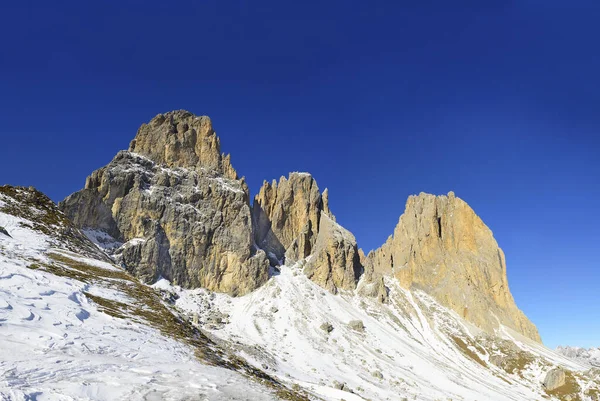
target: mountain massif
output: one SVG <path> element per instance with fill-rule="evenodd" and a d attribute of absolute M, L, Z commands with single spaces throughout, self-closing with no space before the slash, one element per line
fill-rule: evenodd
<path fill-rule="evenodd" d="M 123 360 L 111 367 L 120 370 L 128 357 L 136 367 L 121 373 L 146 400 L 158 379 L 169 399 L 193 399 L 193 384 L 178 394 L 178 376 L 192 384 L 195 380 L 177 369 L 149 370 L 152 378 L 141 383 L 136 376 L 150 365 L 163 365 L 173 351 L 190 372 L 211 376 L 214 383 L 201 388 L 218 399 L 243 399 L 246 394 L 258 399 L 394 400 L 398 399 L 599 400 L 600 374 L 588 361 L 575 360 L 545 348 L 534 324 L 518 309 L 509 289 L 505 258 L 492 233 L 466 202 L 452 194 L 437 196 L 423 193 L 409 197 L 394 231 L 382 246 L 365 256 L 353 234 L 339 224 L 330 208 L 328 189 L 321 190 L 311 174 L 295 172 L 262 185 L 252 200 L 245 179 L 239 177 L 228 155 L 223 154 L 210 118 L 181 110 L 160 114 L 141 126 L 126 151 L 120 151 L 109 164 L 91 173 L 83 188 L 56 205 L 36 190 L 4 186 L 0 192 L 0 290 L 11 296 L 4 306 L 0 302 L 0 329 L 28 325 L 33 337 L 25 343 L 31 355 L 52 355 L 55 335 L 66 339 L 72 329 L 87 342 L 60 345 L 70 355 L 100 355 L 86 343 Z M 34 370 L 14 353 L 9 364 L 0 366 L 15 399 L 39 392 L 53 394 L 52 381 L 21 379 Z M 142 346 L 101 348 L 106 338 L 130 338 L 128 324 L 162 351 L 148 351 Z M 72 383 L 73 377 L 66 374 L 59 379 L 78 398 L 85 394 L 100 399 L 98 387 L 92 393 Z M 82 357 L 76 361 L 86 367 L 85 374 L 95 381 L 102 369 Z M 57 289 L 19 293 L 24 276 L 29 286 L 54 285 Z M 68 311 L 69 331 L 49 310 L 55 308 Z M 112 399 L 137 399 L 115 384 Z M 7 331 L 1 346 L 14 343 L 13 331 Z M 181 347 L 192 349 L 197 359 L 186 359 Z M 265 395 L 260 397 L 255 383 L 266 386 Z M 47 299 L 53 300 L 31 304 L 32 296 Z M 31 375 L 41 378 L 43 369 Z M 218 367 L 207 371 L 203 364 Z M 65 289 L 76 288 L 70 296 Z"/>
<path fill-rule="evenodd" d="M 487 227 L 468 205 L 452 193 L 447 196 L 420 195 L 410 197 L 394 233 L 385 244 L 362 260 L 354 236 L 337 223 L 329 207 L 327 189 L 321 193 L 314 178 L 308 173 L 293 173 L 269 184 L 266 180 L 251 204 L 247 186 L 232 167 L 230 157 L 221 153 L 220 142 L 207 116 L 198 117 L 186 111 L 176 111 L 159 115 L 140 127 L 128 150 L 119 152 L 112 161 L 89 176 L 84 189 L 66 198 L 58 207 L 79 227 L 86 230 L 101 230 L 124 244 L 119 259 L 128 270 L 147 283 L 155 283 L 160 277 L 189 289 L 200 287 L 233 295 L 243 295 L 263 285 L 269 278 L 269 266 L 305 261 L 304 273 L 312 280 L 332 293 L 342 290 L 355 290 L 365 270 L 370 281 L 376 281 L 380 287 L 373 292 L 383 300 L 386 292 L 380 276 L 387 275 L 395 277 L 403 287 L 422 289 L 478 327 L 491 333 L 503 324 L 532 339 L 540 341 L 536 328 L 516 306 L 508 287 L 504 255 Z"/>

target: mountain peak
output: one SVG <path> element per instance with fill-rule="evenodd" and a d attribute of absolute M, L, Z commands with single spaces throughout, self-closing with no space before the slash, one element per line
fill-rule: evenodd
<path fill-rule="evenodd" d="M 157 163 L 173 167 L 179 167 L 208 170 L 217 172 L 231 179 L 237 179 L 237 174 L 231 165 L 229 156 L 222 154 L 220 148 L 220 141 L 213 128 L 211 120 L 208 116 L 197 116 L 185 110 L 176 110 L 155 116 L 149 123 L 143 124 L 138 130 L 136 136 L 130 143 L 129 151 L 145 156 Z"/>
<path fill-rule="evenodd" d="M 467 203 L 449 191 L 448 195 L 435 195 L 422 193 L 408 197 L 404 213 L 400 218 L 393 234 L 382 247 L 371 253 L 368 258 L 375 271 L 395 276 L 403 287 L 422 289 L 437 298 L 440 302 L 483 330 L 493 332 L 501 324 L 512 328 L 537 341 L 541 340 L 535 327 L 516 306 L 508 285 L 504 253 L 499 247 L 491 231 Z"/>

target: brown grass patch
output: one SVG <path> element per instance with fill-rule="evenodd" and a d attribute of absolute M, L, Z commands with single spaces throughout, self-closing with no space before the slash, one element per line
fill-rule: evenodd
<path fill-rule="evenodd" d="M 34 263 L 28 267 L 35 269 L 42 269 L 58 276 L 71 278 L 89 284 L 98 284 L 106 288 L 111 288 L 123 293 L 135 301 L 133 304 L 112 300 L 85 292 L 86 297 L 95 303 L 100 311 L 119 319 L 126 319 L 143 323 L 157 329 L 164 335 L 182 342 L 190 346 L 194 349 L 196 357 L 204 363 L 237 371 L 257 381 L 276 392 L 277 396 L 282 399 L 292 401 L 309 401 L 308 397 L 301 392 L 291 390 L 274 378 L 235 355 L 227 353 L 187 320 L 180 317 L 162 300 L 157 292 L 148 286 L 142 284 L 125 271 L 105 269 L 80 262 L 58 253 L 50 253 L 51 264 Z"/>
<path fill-rule="evenodd" d="M 468 346 L 472 346 L 479 350 L 481 348 L 476 348 L 477 344 L 473 343 L 470 339 L 467 344 L 462 338 L 455 336 L 451 336 L 452 340 L 463 353 L 464 354 L 478 363 L 482 366 L 487 368 L 487 364 L 473 351 Z"/>

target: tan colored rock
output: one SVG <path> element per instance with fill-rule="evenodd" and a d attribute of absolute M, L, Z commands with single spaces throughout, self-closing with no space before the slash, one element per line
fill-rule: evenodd
<path fill-rule="evenodd" d="M 120 151 L 109 164 L 91 174 L 84 189 L 68 197 L 59 206 L 78 227 L 101 230 L 126 243 L 122 248 L 118 256 L 129 270 L 146 282 L 153 282 L 162 276 L 176 284 L 189 288 L 202 287 L 239 296 L 253 290 L 268 280 L 268 261 L 264 252 L 254 250 L 248 190 L 244 181 L 235 179 L 236 173 L 230 166 L 228 157 L 221 157 L 218 140 L 207 117 L 196 117 L 186 112 L 179 111 L 157 116 L 148 124 L 142 126 L 128 151 Z"/>
<path fill-rule="evenodd" d="M 446 196 L 436 196 L 422 193 L 418 196 L 409 197 L 405 210 L 393 234 L 382 247 L 369 254 L 368 261 L 376 272 L 395 276 L 403 287 L 421 289 L 435 297 L 441 304 L 454 310 L 461 316 L 486 331 L 493 332 L 501 323 L 537 341 L 541 341 L 537 329 L 516 306 L 508 286 L 504 254 L 496 242 L 491 231 L 467 204 L 451 192 Z"/>
<path fill-rule="evenodd" d="M 373 265 L 364 253 L 363 249 L 358 249 L 359 261 L 363 268 L 363 273 L 358 284 L 357 289 L 358 294 L 362 296 L 374 298 L 378 300 L 379 302 L 384 303 L 388 301 L 389 290 L 385 285 L 383 274 L 374 271 Z"/>
<path fill-rule="evenodd" d="M 544 379 L 543 384 L 547 391 L 551 391 L 561 387 L 566 384 L 566 374 L 564 369 L 560 368 L 555 368 L 547 373 Z"/>
<path fill-rule="evenodd" d="M 222 154 L 220 150 L 220 141 L 213 129 L 210 118 L 206 116 L 196 116 L 184 110 L 179 110 L 157 115 L 147 124 L 143 124 L 139 129 L 135 138 L 130 144 L 129 151 L 146 157 L 161 165 L 172 167 L 197 168 L 214 171 L 223 176 L 230 179 L 237 179 L 237 174 L 231 165 L 229 155 Z"/>
<path fill-rule="evenodd" d="M 255 197 L 253 205 L 253 215 L 255 227 L 254 233 L 256 244 L 267 252 L 274 255 L 277 260 L 281 260 L 285 256 L 288 261 L 296 261 L 307 257 L 312 251 L 319 228 L 319 223 L 322 212 L 329 213 L 327 190 L 322 195 L 313 177 L 309 173 L 289 173 L 289 178 L 281 177 L 278 184 L 275 180 L 271 183 L 265 181 L 259 192 Z"/>
<path fill-rule="evenodd" d="M 354 290 L 362 269 L 356 241 L 352 234 L 336 223 L 330 209 L 327 189 L 321 194 L 315 180 L 309 173 L 290 173 L 288 178 L 281 177 L 279 182 L 265 182 L 253 202 L 254 237 L 257 245 L 268 253 L 273 264 L 284 260 L 288 265 L 306 258 L 307 262 L 304 272 L 310 279 L 333 293 L 337 293 L 338 289 Z"/>
<path fill-rule="evenodd" d="M 304 271 L 307 277 L 332 293 L 337 293 L 339 289 L 354 290 L 362 272 L 362 268 L 355 238 L 350 232 L 338 224 L 326 214 L 322 213 L 320 218 L 319 231 L 312 255 L 308 259 Z"/>

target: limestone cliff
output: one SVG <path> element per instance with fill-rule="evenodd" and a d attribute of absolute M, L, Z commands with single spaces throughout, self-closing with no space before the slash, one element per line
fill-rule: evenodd
<path fill-rule="evenodd" d="M 369 254 L 366 262 L 376 272 L 393 275 L 406 288 L 419 288 L 431 294 L 441 303 L 457 312 L 460 316 L 486 331 L 491 332 L 501 324 L 512 328 L 532 339 L 540 341 L 537 329 L 516 306 L 508 286 L 504 254 L 496 242 L 491 231 L 467 204 L 451 192 L 446 196 L 436 196 L 422 193 L 418 196 L 409 196 L 404 213 L 394 231 L 383 246 Z"/>
<path fill-rule="evenodd" d="M 274 179 L 272 183 L 265 182 L 255 197 L 253 205 L 253 215 L 255 226 L 254 233 L 256 244 L 279 260 L 283 258 L 289 248 L 293 245 L 293 252 L 288 253 L 287 258 L 295 260 L 302 259 L 310 254 L 315 241 L 319 226 L 320 217 L 322 213 L 331 213 L 324 208 L 323 196 L 320 192 L 316 182 L 310 174 L 304 173 L 290 173 L 288 178 L 281 177 L 278 184 Z"/>
<path fill-rule="evenodd" d="M 273 262 L 282 261 L 289 264 L 307 258 L 307 262 L 304 271 L 307 276 L 321 286 L 335 294 L 339 289 L 354 290 L 363 269 L 360 260 L 356 241 L 353 235 L 338 224 L 329 209 L 327 189 L 321 194 L 314 178 L 308 173 L 291 173 L 288 178 L 281 177 L 279 182 L 265 182 L 254 200 L 253 213 L 255 228 L 255 240 L 257 245 L 269 253 Z"/>
<path fill-rule="evenodd" d="M 504 257 L 491 232 L 467 204 L 451 193 L 447 196 L 420 195 L 410 197 L 394 233 L 382 247 L 365 257 L 358 248 L 354 236 L 336 222 L 330 210 L 327 190 L 321 193 L 313 177 L 306 173 L 294 173 L 271 183 L 265 182 L 250 206 L 248 189 L 243 179 L 238 179 L 229 157 L 221 153 L 219 140 L 208 117 L 198 117 L 186 111 L 175 111 L 159 115 L 140 127 L 128 150 L 119 152 L 108 165 L 93 172 L 86 181 L 85 188 L 62 201 L 59 206 L 77 227 L 103 231 L 125 244 L 118 249 L 117 256 L 127 269 L 148 283 L 163 277 L 187 288 L 201 287 L 235 295 L 248 293 L 268 281 L 269 264 L 302 262 L 305 275 L 334 294 L 341 290 L 356 290 L 361 295 L 375 297 L 384 303 L 388 296 L 384 275 L 395 276 L 404 287 L 422 289 L 469 321 L 491 333 L 501 323 L 539 341 L 539 336 L 535 327 L 516 306 L 508 287 Z"/>
<path fill-rule="evenodd" d="M 239 180 L 227 157 L 221 154 L 219 141 L 208 117 L 197 117 L 185 111 L 175 111 L 157 116 L 148 123 L 141 126 L 128 151 L 120 151 L 108 165 L 92 173 L 83 190 L 73 194 L 60 203 L 60 207 L 78 227 L 101 230 L 126 243 L 119 252 L 125 267 L 147 282 L 153 282 L 161 276 L 185 287 L 204 287 L 208 289 L 238 295 L 251 291 L 268 280 L 268 261 L 264 252 L 255 250 L 253 246 L 251 213 L 247 186 L 243 180 Z"/>
<path fill-rule="evenodd" d="M 143 124 L 139 129 L 135 138 L 130 143 L 129 151 L 139 154 L 148 158 L 160 165 L 171 167 L 193 168 L 200 171 L 212 171 L 229 179 L 238 179 L 237 174 L 231 165 L 229 155 L 222 154 L 220 150 L 220 141 L 213 129 L 211 119 L 206 116 L 196 116 L 184 110 L 179 110 L 158 115 L 147 124 Z"/>

